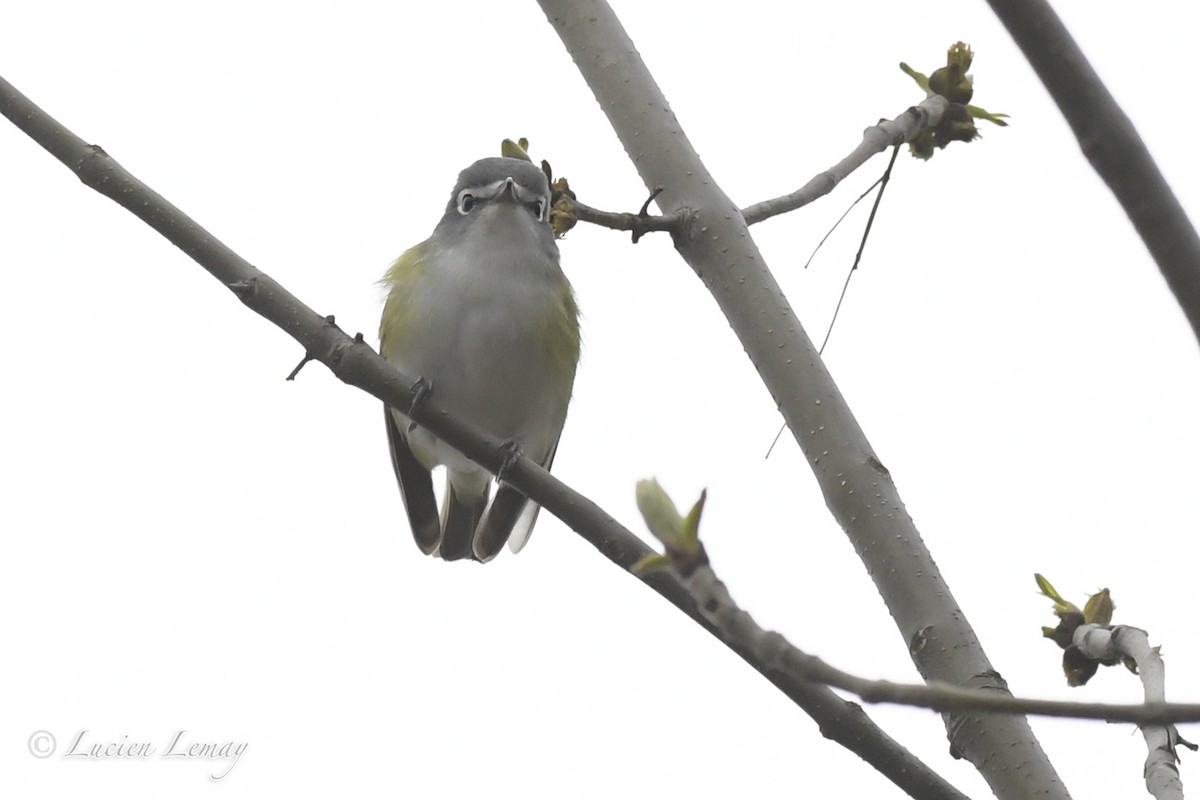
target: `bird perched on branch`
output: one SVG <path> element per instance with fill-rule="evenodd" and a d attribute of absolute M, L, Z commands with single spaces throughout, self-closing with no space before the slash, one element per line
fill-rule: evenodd
<path fill-rule="evenodd" d="M 420 378 L 436 395 L 439 405 L 460 419 L 505 442 L 548 470 L 551 466 L 566 416 L 580 352 L 578 313 L 573 291 L 560 267 L 558 248 L 549 221 L 551 194 L 545 173 L 526 160 L 499 157 L 482 159 L 461 171 L 442 218 L 429 238 L 399 256 L 381 282 L 389 289 L 380 326 L 381 354 L 405 375 Z M 490 473 L 395 410 L 384 409 L 392 461 L 414 537 L 421 551 L 450 560 L 470 558 L 485 562 L 496 555 L 507 540 L 515 553 L 527 542 L 539 507 L 501 480 L 493 497 Z M 434 494 L 431 469 L 446 466 L 446 486 L 440 514 Z"/>

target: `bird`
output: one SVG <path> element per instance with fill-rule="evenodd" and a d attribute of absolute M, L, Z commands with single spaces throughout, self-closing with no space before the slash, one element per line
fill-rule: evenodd
<path fill-rule="evenodd" d="M 550 225 L 551 191 L 546 174 L 531 162 L 509 156 L 480 159 L 461 171 L 442 216 L 429 238 L 406 251 L 392 263 L 381 282 L 388 291 L 380 324 L 380 353 L 404 375 L 417 378 L 417 398 L 433 392 L 440 407 L 550 470 L 565 423 L 581 349 L 579 313 L 574 291 L 561 267 L 555 233 Z M 448 560 L 490 561 L 508 542 L 513 553 L 526 545 L 539 507 L 500 478 L 492 496 L 492 474 L 391 407 L 384 406 L 390 456 L 414 539 L 422 552 Z M 445 466 L 446 480 L 440 513 L 433 488 L 432 469 Z"/>

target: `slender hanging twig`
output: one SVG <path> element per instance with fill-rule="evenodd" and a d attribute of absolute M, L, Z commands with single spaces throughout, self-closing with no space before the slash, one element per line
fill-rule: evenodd
<path fill-rule="evenodd" d="M 865 227 L 855 259 L 844 284 L 824 339 L 817 353 L 822 355 L 828 342 L 838 315 L 842 306 L 851 277 L 858 268 L 884 192 L 889 181 L 892 170 L 900 149 L 900 145 L 893 147 L 893 153 L 885 172 L 878 182 L 879 190 L 876 196 Z"/>
<path fill-rule="evenodd" d="M 807 269 L 816 255 L 828 239 L 836 230 L 852 210 L 880 184 L 883 179 L 882 177 L 878 179 L 852 202 L 838 219 L 822 238 L 810 255 L 803 268 Z"/>
<path fill-rule="evenodd" d="M 823 340 L 818 350 L 818 355 L 822 355 L 829 340 L 835 323 L 845 298 L 852 275 L 857 270 L 878 209 L 900 149 L 900 145 L 896 145 L 883 175 L 852 203 L 821 240 L 805 264 L 806 269 L 826 240 L 853 208 L 878 185 L 879 189 L 871 210 L 852 266 L 848 273 Z M 775 436 L 764 458 L 769 458 L 786 427 L 785 422 Z"/>

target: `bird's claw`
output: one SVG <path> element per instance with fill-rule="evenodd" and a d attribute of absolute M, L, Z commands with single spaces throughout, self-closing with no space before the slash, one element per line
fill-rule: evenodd
<path fill-rule="evenodd" d="M 426 402 L 433 391 L 433 384 L 423 376 L 419 376 L 410 388 L 411 400 L 409 414 L 411 420 L 412 413 L 418 409 L 425 402 Z M 417 422 L 411 421 L 408 427 L 408 432 L 411 433 L 417 426 Z"/>
<path fill-rule="evenodd" d="M 507 440 L 501 445 L 500 449 L 502 456 L 502 461 L 499 468 L 496 473 L 496 479 L 498 483 L 502 479 L 505 473 L 515 467 L 520 460 L 523 454 L 520 443 L 516 440 Z"/>

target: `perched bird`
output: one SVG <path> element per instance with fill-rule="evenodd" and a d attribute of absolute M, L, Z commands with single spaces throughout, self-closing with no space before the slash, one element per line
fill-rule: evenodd
<path fill-rule="evenodd" d="M 442 218 L 428 239 L 405 252 L 393 263 L 382 282 L 389 290 L 380 326 L 381 354 L 407 376 L 424 379 L 443 408 L 483 431 L 511 443 L 532 460 L 550 469 L 565 421 L 580 352 L 578 313 L 573 290 L 561 269 L 555 237 L 549 222 L 550 190 L 546 175 L 529 161 L 498 157 L 479 160 L 460 173 Z M 449 560 L 468 558 L 490 561 L 508 540 L 514 553 L 525 545 L 539 507 L 502 480 L 489 503 L 492 474 L 393 409 L 384 408 L 393 465 L 414 537 L 422 551 Z M 433 490 L 431 469 L 446 466 L 447 480 L 440 516 Z"/>

